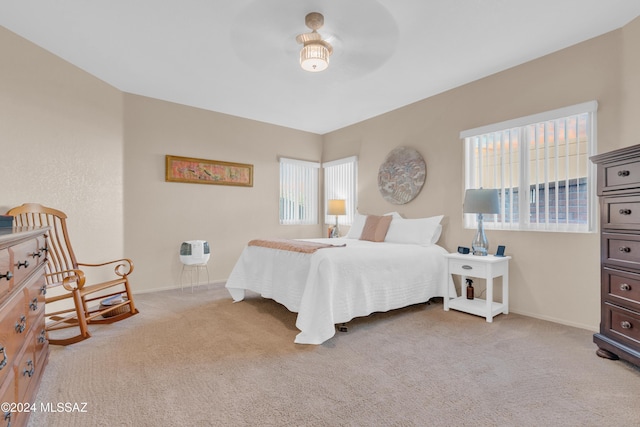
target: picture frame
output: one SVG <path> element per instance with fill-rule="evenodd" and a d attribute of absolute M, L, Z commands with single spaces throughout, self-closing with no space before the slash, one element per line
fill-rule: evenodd
<path fill-rule="evenodd" d="M 253 165 L 249 164 L 185 157 L 170 155 L 166 155 L 165 168 L 165 182 L 172 182 L 238 186 L 253 187 Z"/>

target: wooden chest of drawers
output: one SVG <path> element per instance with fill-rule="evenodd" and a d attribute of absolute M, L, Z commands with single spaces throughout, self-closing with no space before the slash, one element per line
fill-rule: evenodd
<path fill-rule="evenodd" d="M 600 197 L 601 217 L 601 315 L 600 332 L 594 335 L 594 341 L 599 347 L 597 352 L 599 356 L 614 359 L 620 358 L 640 366 L 640 145 L 630 147 L 598 155 L 591 158 L 598 168 L 598 193 Z"/>
<path fill-rule="evenodd" d="M 16 228 L 12 229 L 0 229 L 0 402 L 14 404 L 33 403 L 39 382 L 48 359 L 48 342 L 46 338 L 44 317 L 46 288 L 44 278 L 45 259 L 47 254 L 44 235 L 48 228 Z M 6 411 L 4 407 L 1 413 L 0 426 L 23 426 L 27 424 L 29 412 L 19 410 L 15 412 Z"/>

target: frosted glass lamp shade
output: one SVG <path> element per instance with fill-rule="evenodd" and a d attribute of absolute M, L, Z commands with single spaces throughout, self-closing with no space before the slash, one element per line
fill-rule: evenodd
<path fill-rule="evenodd" d="M 328 68 L 330 51 L 327 47 L 320 43 L 312 43 L 304 45 L 300 52 L 300 65 L 304 70 L 312 72 L 319 72 Z"/>

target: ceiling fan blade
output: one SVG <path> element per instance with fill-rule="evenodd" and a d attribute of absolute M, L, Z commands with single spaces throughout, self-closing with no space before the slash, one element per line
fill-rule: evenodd
<path fill-rule="evenodd" d="M 321 35 L 319 33 L 315 32 L 309 32 L 311 33 L 306 33 L 300 34 L 296 36 L 296 41 L 301 44 L 307 43 L 311 41 L 321 41 L 322 39 Z"/>

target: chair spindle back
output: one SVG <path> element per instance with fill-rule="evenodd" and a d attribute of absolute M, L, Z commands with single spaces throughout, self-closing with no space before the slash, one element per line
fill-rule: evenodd
<path fill-rule="evenodd" d="M 66 220 L 67 216 L 63 212 L 34 203 L 27 203 L 11 210 L 8 214 L 14 216 L 15 226 L 30 227 L 48 226 L 51 228 L 46 235 L 48 254 L 46 268 L 46 279 L 48 285 L 62 282 L 63 278 L 70 275 L 64 272 L 78 268 L 76 258 L 72 248 L 69 242 Z"/>

